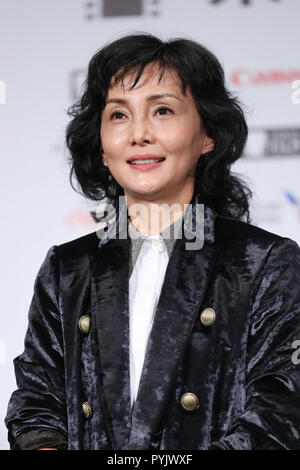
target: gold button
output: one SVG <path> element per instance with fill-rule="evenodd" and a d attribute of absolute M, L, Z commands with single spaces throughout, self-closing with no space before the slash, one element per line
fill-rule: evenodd
<path fill-rule="evenodd" d="M 91 405 L 87 402 L 83 402 L 82 405 L 83 412 L 86 418 L 87 419 L 91 418 L 92 414 L 92 409 Z"/>
<path fill-rule="evenodd" d="M 88 333 L 90 328 L 91 321 L 91 317 L 89 315 L 85 315 L 81 317 L 80 318 L 78 322 L 79 329 L 84 333 Z"/>
<path fill-rule="evenodd" d="M 189 392 L 182 395 L 181 400 L 181 404 L 184 409 L 188 411 L 192 411 L 196 409 L 198 404 L 198 399 L 196 395 L 190 392 Z"/>
<path fill-rule="evenodd" d="M 200 319 L 203 325 L 205 326 L 209 326 L 214 323 L 214 322 L 216 318 L 216 314 L 214 310 L 212 308 L 208 307 L 203 310 L 200 315 Z"/>

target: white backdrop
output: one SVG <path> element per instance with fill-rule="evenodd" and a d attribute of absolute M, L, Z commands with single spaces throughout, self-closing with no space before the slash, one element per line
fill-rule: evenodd
<path fill-rule="evenodd" d="M 293 239 L 300 243 L 300 65 L 299 58 L 300 30 L 299 26 L 300 2 L 296 0 L 106 0 L 99 1 L 75 0 L 0 0 L 0 129 L 2 228 L 1 249 L 1 308 L 0 365 L 1 382 L 0 397 L 0 449 L 8 449 L 7 432 L 3 422 L 11 393 L 16 387 L 12 359 L 23 351 L 23 343 L 35 276 L 50 246 L 68 241 L 95 230 L 89 211 L 90 205 L 70 188 L 64 143 L 64 129 L 68 121 L 66 110 L 78 94 L 89 60 L 96 51 L 106 43 L 128 33 L 147 31 L 158 35 L 164 39 L 181 36 L 201 42 L 214 52 L 224 67 L 229 88 L 245 103 L 250 134 L 245 156 L 235 165 L 234 170 L 245 176 L 254 192 L 252 207 L 253 223 L 265 229 Z"/>

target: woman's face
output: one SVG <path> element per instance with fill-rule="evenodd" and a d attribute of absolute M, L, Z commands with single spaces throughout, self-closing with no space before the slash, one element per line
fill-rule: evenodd
<path fill-rule="evenodd" d="M 145 69 L 139 81 L 132 90 L 128 89 L 133 82 L 135 75 L 131 74 L 125 77 L 123 90 L 121 82 L 112 85 L 108 91 L 107 102 L 102 114 L 101 127 L 100 133 L 103 151 L 103 159 L 107 162 L 110 172 L 118 183 L 123 187 L 125 195 L 137 199 L 154 200 L 176 200 L 176 195 L 182 199 L 185 193 L 191 196 L 193 192 L 195 180 L 194 175 L 196 163 L 201 154 L 213 149 L 213 141 L 205 135 L 197 109 L 189 89 L 183 94 L 181 88 L 181 82 L 176 72 L 166 70 L 165 74 L 158 84 L 159 70 L 157 64 L 149 64 Z M 164 158 L 163 162 L 151 166 L 127 163 L 130 158 L 139 158 L 143 156 L 152 159 Z"/>

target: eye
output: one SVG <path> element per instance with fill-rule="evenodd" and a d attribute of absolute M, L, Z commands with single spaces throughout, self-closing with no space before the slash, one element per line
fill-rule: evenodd
<path fill-rule="evenodd" d="M 119 111 L 116 111 L 112 113 L 110 117 L 110 119 L 122 119 L 122 117 L 126 117 L 123 113 Z"/>
<path fill-rule="evenodd" d="M 155 111 L 160 115 L 166 115 L 170 113 L 172 113 L 174 112 L 167 107 L 163 106 L 162 106 L 160 107 Z"/>

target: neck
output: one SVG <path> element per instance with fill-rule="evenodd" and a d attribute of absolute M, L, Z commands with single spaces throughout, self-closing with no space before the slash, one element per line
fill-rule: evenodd
<path fill-rule="evenodd" d="M 185 212 L 193 197 L 193 189 L 192 191 L 181 193 L 183 194 L 177 193 L 176 198 L 173 199 L 169 197 L 152 197 L 148 199 L 130 194 L 125 193 L 128 212 L 131 222 L 135 229 L 145 236 L 157 235 L 164 230 L 182 216 Z"/>

